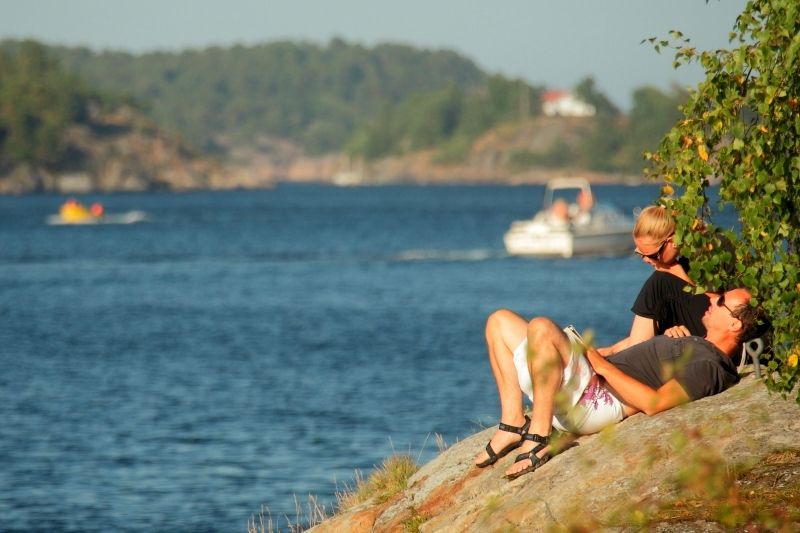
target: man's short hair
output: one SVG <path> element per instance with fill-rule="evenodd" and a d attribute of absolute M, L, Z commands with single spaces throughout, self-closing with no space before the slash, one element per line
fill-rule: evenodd
<path fill-rule="evenodd" d="M 732 311 L 732 316 L 738 319 L 742 324 L 742 328 L 737 339 L 740 344 L 767 335 L 771 329 L 771 324 L 764 310 L 760 305 L 752 306 L 748 302 L 738 306 Z"/>

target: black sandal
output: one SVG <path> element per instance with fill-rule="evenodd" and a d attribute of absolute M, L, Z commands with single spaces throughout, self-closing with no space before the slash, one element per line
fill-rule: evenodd
<path fill-rule="evenodd" d="M 515 479 L 525 474 L 533 471 L 548 462 L 551 457 L 549 453 L 539 458 L 536 454 L 547 446 L 550 440 L 550 436 L 543 436 L 536 434 L 525 434 L 522 441 L 529 440 L 540 443 L 530 451 L 518 455 L 515 460 L 515 464 L 525 460 L 530 460 L 532 465 L 516 473 L 505 475 L 510 480 Z"/>
<path fill-rule="evenodd" d="M 525 423 L 520 427 L 513 426 L 499 422 L 498 430 L 517 434 L 522 437 L 518 442 L 510 444 L 502 449 L 498 452 L 494 451 L 491 446 L 491 441 L 487 444 L 485 449 L 489 457 L 487 460 L 476 464 L 477 467 L 482 468 L 492 465 L 513 450 L 521 446 L 524 441 L 531 422 L 530 418 L 525 414 Z"/>

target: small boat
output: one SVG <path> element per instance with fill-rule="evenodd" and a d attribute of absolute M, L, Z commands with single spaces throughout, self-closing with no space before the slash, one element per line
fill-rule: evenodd
<path fill-rule="evenodd" d="M 633 220 L 612 206 L 596 203 L 589 182 L 582 178 L 557 178 L 547 182 L 542 208 L 532 219 L 514 221 L 504 236 L 504 244 L 509 255 L 537 257 L 610 256 L 621 255 L 629 252 L 633 249 L 632 238 Z"/>
<path fill-rule="evenodd" d="M 93 203 L 89 208 L 72 197 L 62 204 L 59 210 L 58 217 L 64 224 L 85 224 L 98 222 L 104 215 L 104 209 L 101 203 Z"/>
<path fill-rule="evenodd" d="M 48 224 L 53 225 L 74 225 L 97 224 L 129 224 L 139 222 L 146 219 L 146 213 L 139 211 L 131 211 L 119 214 L 106 214 L 104 208 L 101 203 L 93 203 L 88 207 L 74 199 L 70 197 L 60 208 L 58 214 L 50 215 L 47 219 Z"/>

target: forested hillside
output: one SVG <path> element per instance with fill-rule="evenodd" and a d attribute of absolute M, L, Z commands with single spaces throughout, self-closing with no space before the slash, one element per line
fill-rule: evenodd
<path fill-rule="evenodd" d="M 120 52 L 93 52 L 87 49 L 54 48 L 68 70 L 80 76 L 93 86 L 118 93 L 128 93 L 148 106 L 154 119 L 162 126 L 178 131 L 190 141 L 203 148 L 214 148 L 225 136 L 238 143 L 251 136 L 266 135 L 298 141 L 310 154 L 340 149 L 359 122 L 378 113 L 384 106 L 397 104 L 413 94 L 434 91 L 450 85 L 469 90 L 484 86 L 486 75 L 470 61 L 452 52 L 419 50 L 407 46 L 387 44 L 368 48 L 335 40 L 324 47 L 309 43 L 279 42 L 248 47 L 241 46 L 138 55 Z"/>
<path fill-rule="evenodd" d="M 85 123 L 87 116 L 87 107 L 91 99 L 102 104 L 102 99 L 83 85 L 78 77 L 67 72 L 49 55 L 44 47 L 34 42 L 20 43 L 13 55 L 0 49 L 0 168 L 5 163 L 34 163 L 53 166 L 63 163 L 67 157 L 67 148 L 64 138 L 65 129 L 74 123 Z"/>
<path fill-rule="evenodd" d="M 67 72 L 44 45 L 27 40 L 9 49 L 0 49 L 0 193 L 53 192 L 86 192 L 94 190 L 138 190 L 158 188 L 184 189 L 226 186 L 230 173 L 174 136 L 165 135 L 155 122 L 139 110 L 120 99 L 90 88 L 75 74 Z"/>
<path fill-rule="evenodd" d="M 290 42 L 137 55 L 129 53 L 49 46 L 34 42 L 4 41 L 0 46 L 0 177 L 22 164 L 59 171 L 81 171 L 90 165 L 84 154 L 71 153 L 66 135 L 69 126 L 85 124 L 89 102 L 96 111 L 125 104 L 139 116 L 147 116 L 161 136 L 170 136 L 178 144 L 214 156 L 247 180 L 227 186 L 250 186 L 283 180 L 330 180 L 335 173 L 353 174 L 360 183 L 540 180 L 560 171 L 591 172 L 631 177 L 642 176 L 644 150 L 656 150 L 659 140 L 679 116 L 678 106 L 688 97 L 677 87 L 667 92 L 648 86 L 635 90 L 631 112 L 623 113 L 597 87 L 594 80 L 588 77 L 571 90 L 596 109 L 596 116 L 582 118 L 542 117 L 541 99 L 547 87 L 482 71 L 471 61 L 453 52 L 423 50 L 397 44 L 384 44 L 369 48 L 335 39 L 326 45 Z"/>

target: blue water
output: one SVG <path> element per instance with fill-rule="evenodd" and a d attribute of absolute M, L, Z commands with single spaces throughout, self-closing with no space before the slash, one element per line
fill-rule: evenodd
<path fill-rule="evenodd" d="M 423 463 L 436 455 L 435 433 L 451 444 L 496 421 L 498 407 L 485 353 L 482 328 L 487 314 L 505 306 L 529 316 L 543 314 L 595 331 L 601 344 L 623 337 L 630 325 L 630 305 L 650 269 L 638 259 L 529 260 L 506 257 L 500 237 L 512 220 L 529 216 L 540 202 L 541 187 L 424 187 L 340 188 L 297 184 L 272 190 L 181 194 L 158 193 L 91 196 L 85 201 L 102 201 L 109 213 L 144 210 L 150 220 L 135 225 L 47 226 L 44 221 L 64 199 L 56 196 L 0 197 L 0 529 L 4 531 L 187 531 L 246 531 L 247 520 L 265 504 L 275 519 L 295 513 L 295 498 L 303 504 L 311 493 L 328 506 L 358 468 L 365 474 L 394 452 L 410 452 Z M 597 195 L 627 210 L 653 202 L 656 187 L 598 186 Z"/>

